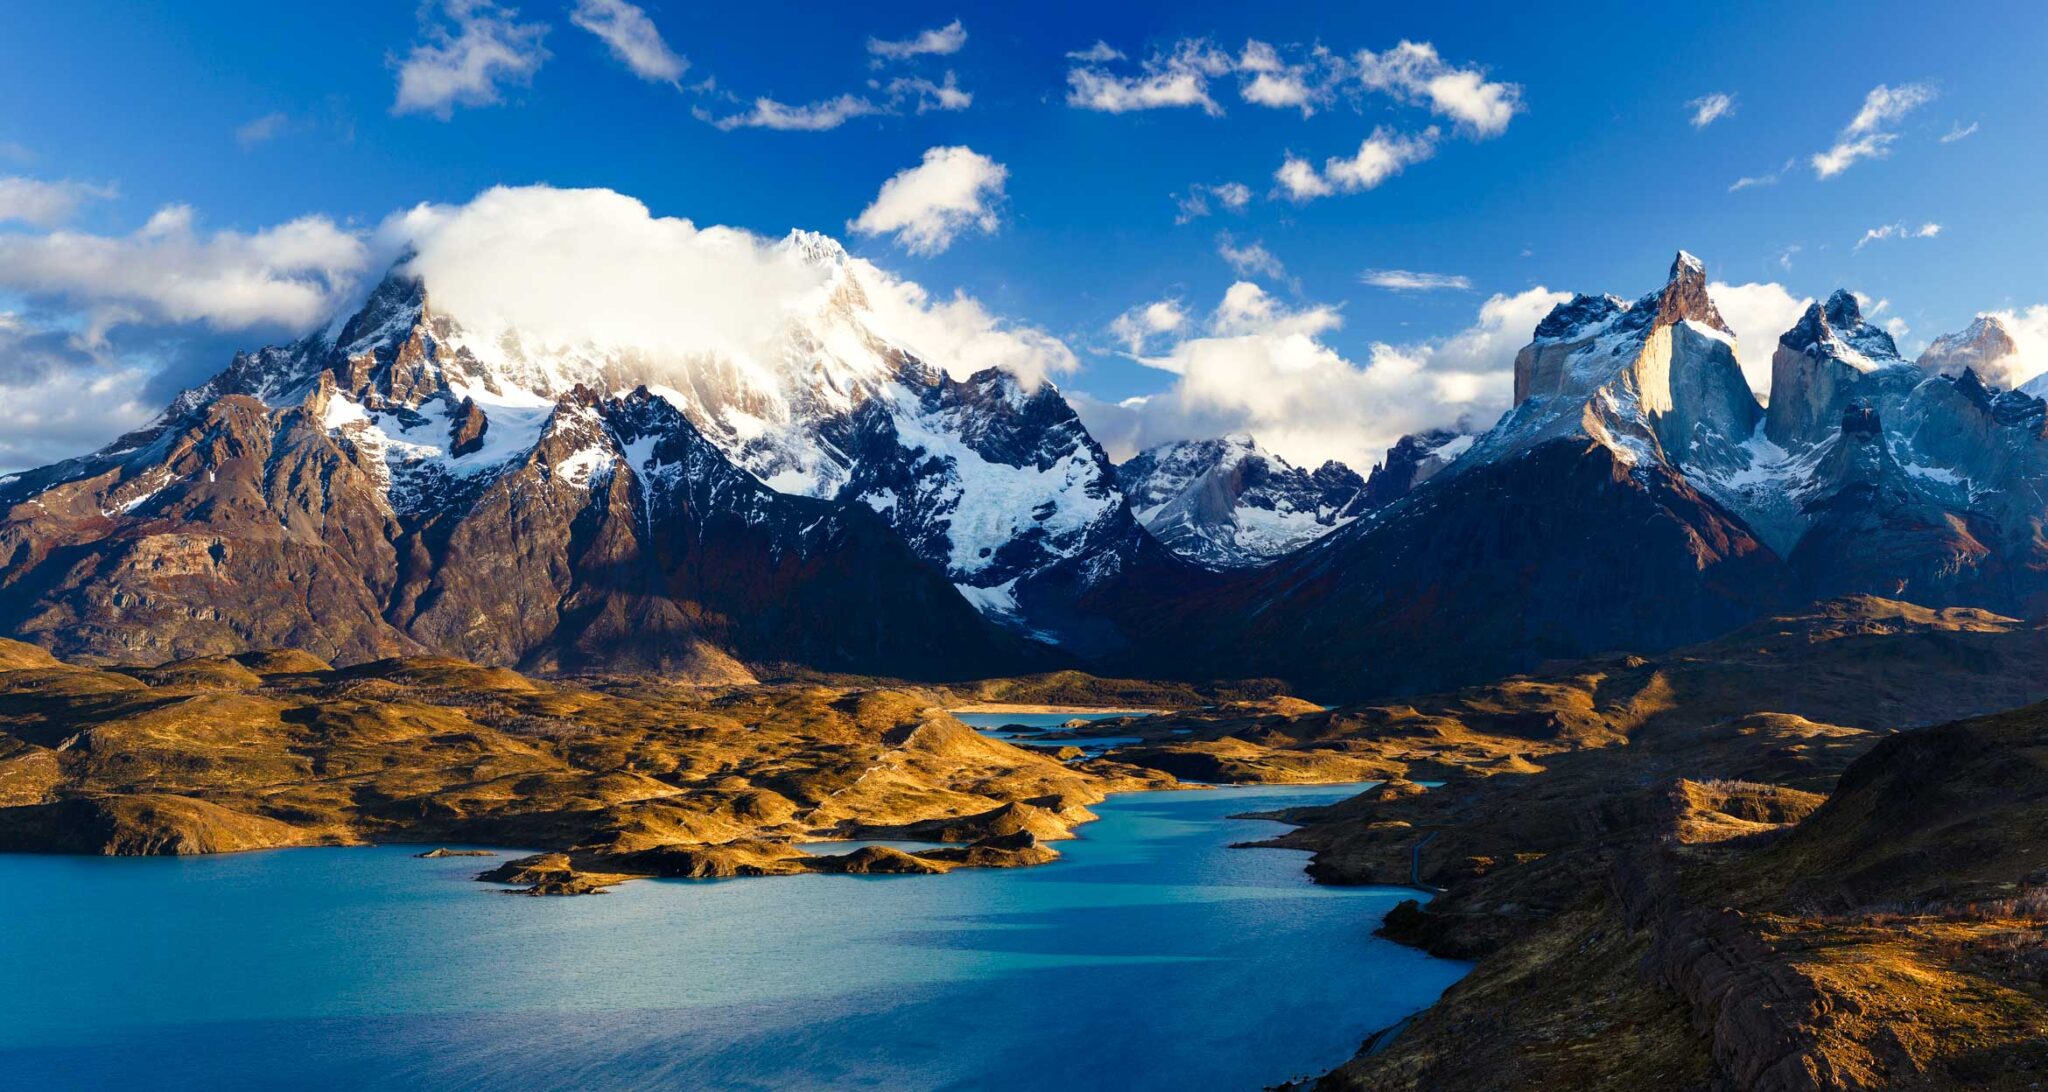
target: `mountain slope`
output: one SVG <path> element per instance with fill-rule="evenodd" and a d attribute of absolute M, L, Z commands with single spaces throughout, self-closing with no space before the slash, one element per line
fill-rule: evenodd
<path fill-rule="evenodd" d="M 939 678 L 983 673 L 1029 658 L 1017 641 L 994 630 L 866 506 L 780 495 L 738 469 L 669 404 L 641 390 L 613 400 L 578 390 L 549 407 L 500 408 L 472 447 L 460 439 L 476 403 L 413 383 L 403 355 L 357 372 L 350 390 L 323 371 L 299 404 L 273 410 L 240 393 L 208 400 L 134 449 L 103 454 L 65 482 L 21 481 L 0 489 L 0 616 L 9 631 L 66 654 L 131 661 L 282 645 L 350 662 L 429 650 L 536 668 L 649 668 L 703 678 L 744 678 L 741 661 Z"/>

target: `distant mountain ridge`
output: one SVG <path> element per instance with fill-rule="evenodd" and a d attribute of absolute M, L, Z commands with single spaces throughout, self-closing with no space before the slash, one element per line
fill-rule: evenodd
<path fill-rule="evenodd" d="M 1366 480 L 1340 462 L 1328 461 L 1313 471 L 1303 470 L 1264 450 L 1249 434 L 1232 434 L 1219 439 L 1176 442 L 1145 450 L 1118 467 L 1118 480 L 1141 524 L 1168 549 L 1206 568 L 1225 569 L 1259 565 L 1288 554 L 1359 515 Z"/>
<path fill-rule="evenodd" d="M 1121 669 L 1273 673 L 1322 694 L 1341 696 L 1434 689 L 1614 648 L 1656 649 L 1705 638 L 1776 607 L 1836 594 L 1870 593 L 2026 615 L 2048 609 L 2048 553 L 2041 530 L 2048 511 L 2048 404 L 2023 393 L 1990 389 L 1970 370 L 1944 377 L 1900 359 L 1889 335 L 1864 321 L 1854 296 L 1844 291 L 1813 307 L 1778 341 L 1770 410 L 1750 392 L 1734 353 L 1734 336 L 1709 297 L 1704 263 L 1681 251 L 1663 288 L 1635 300 L 1579 295 L 1553 309 L 1515 360 L 1515 406 L 1461 454 L 1406 495 L 1270 566 L 1237 578 L 1194 602 L 1128 604 L 1132 618 L 1181 637 L 1167 653 L 1134 655 Z"/>
<path fill-rule="evenodd" d="M 534 669 L 648 668 L 717 678 L 775 664 L 914 676 L 992 673 L 1058 663 L 1184 677 L 1277 676 L 1332 695 L 1433 688 L 1614 647 L 1652 649 L 1699 639 L 1794 601 L 1860 592 L 2028 615 L 2048 607 L 2048 403 L 1985 383 L 1969 361 L 1989 359 L 2016 375 L 2010 335 L 1989 318 L 1910 363 L 1847 291 L 1814 305 L 1777 342 L 1769 407 L 1749 391 L 1701 261 L 1681 252 L 1662 287 L 1637 299 L 1578 295 L 1546 315 L 1514 362 L 1515 406 L 1487 431 L 1405 436 L 1367 477 L 1334 462 L 1306 471 L 1237 436 L 1167 445 L 1115 467 L 1056 389 L 992 367 L 960 379 L 894 341 L 871 303 L 872 272 L 825 237 L 797 232 L 775 250 L 809 288 L 777 310 L 785 323 L 764 349 L 661 361 L 617 347 L 545 345 L 513 329 L 478 335 L 400 263 L 348 317 L 296 343 L 240 354 L 220 374 L 176 398 L 159 421 L 92 455 L 0 479 L 0 630 L 75 656 L 138 660 L 289 644 L 345 661 L 426 649 Z"/>

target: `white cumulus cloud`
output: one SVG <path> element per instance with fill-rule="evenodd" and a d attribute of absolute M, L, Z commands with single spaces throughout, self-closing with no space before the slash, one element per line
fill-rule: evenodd
<path fill-rule="evenodd" d="M 89 314 L 94 332 L 122 323 L 203 322 L 220 330 L 270 324 L 303 329 L 324 319 L 370 264 L 370 252 L 363 238 L 323 217 L 309 216 L 251 233 L 198 230 L 188 206 L 167 206 L 131 235 L 111 236 L 62 231 L 41 235 L 0 235 L 0 289 L 73 306 Z"/>
<path fill-rule="evenodd" d="M 2036 304 L 2023 309 L 2011 308 L 1984 313 L 1999 320 L 2011 335 L 2015 344 L 2015 352 L 2007 360 L 2006 386 L 2017 386 L 2048 371 L 2048 305 Z M 1990 377 L 1995 383 L 1999 377 Z"/>
<path fill-rule="evenodd" d="M 1352 57 L 1351 77 L 1367 89 L 1386 91 L 1402 99 L 1419 102 L 1479 138 L 1494 137 L 1504 132 L 1513 116 L 1522 110 L 1520 86 L 1512 83 L 1488 80 L 1480 69 L 1457 66 L 1443 60 L 1432 44 L 1404 40 L 1386 52 L 1360 51 Z"/>
<path fill-rule="evenodd" d="M 1169 299 L 1138 306 L 1118 316 L 1110 323 L 1109 332 L 1133 355 L 1143 355 L 1149 342 L 1157 336 L 1175 334 L 1188 327 L 1189 319 L 1179 299 Z"/>
<path fill-rule="evenodd" d="M 1113 404 L 1079 395 L 1073 399 L 1089 430 L 1119 459 L 1159 443 L 1243 431 L 1294 463 L 1313 466 L 1333 457 L 1365 471 L 1403 434 L 1453 424 L 1476 429 L 1490 425 L 1512 400 L 1512 358 L 1545 314 L 1569 296 L 1538 287 L 1515 295 L 1495 295 L 1482 304 L 1472 325 L 1447 337 L 1404 344 L 1374 344 L 1364 361 L 1349 360 L 1324 339 L 1341 325 L 1341 316 L 1329 306 L 1286 307 L 1250 281 L 1233 285 L 1203 327 L 1143 362 L 1175 374 L 1173 385 L 1158 394 Z"/>
<path fill-rule="evenodd" d="M 679 367 L 707 353 L 764 360 L 791 318 L 820 306 L 830 272 L 789 247 L 742 230 L 655 215 L 639 200 L 604 189 L 571 190 L 534 186 L 490 189 L 464 206 L 424 205 L 389 219 L 380 232 L 387 245 L 414 251 L 411 268 L 428 282 L 437 305 L 486 342 L 509 329 L 538 344 L 624 348 Z M 1005 367 L 1032 384 L 1076 366 L 1072 351 L 1051 334 L 1007 322 L 964 293 L 941 298 L 862 259 L 846 260 L 869 305 L 874 328 L 919 357 L 961 377 L 989 367 Z"/>
<path fill-rule="evenodd" d="M 483 106 L 502 102 L 502 86 L 528 83 L 549 56 L 542 43 L 548 29 L 545 23 L 520 23 L 517 11 L 485 0 L 442 0 L 437 9 L 446 20 L 435 18 L 436 5 L 430 3 L 421 9 L 423 41 L 415 44 L 398 67 L 398 89 L 392 112 L 396 115 L 423 111 L 447 121 L 457 106 Z"/>
<path fill-rule="evenodd" d="M 15 382 L 0 375 L 0 476 L 89 452 L 116 436 L 148 423 L 162 408 L 139 401 L 138 394 L 147 387 L 148 375 L 143 370 L 126 368 L 108 369 L 89 368 L 77 371 L 53 372 Z M 6 316 L 0 316 L 0 348 L 7 347 Z"/>
<path fill-rule="evenodd" d="M 1385 127 L 1377 127 L 1360 145 L 1355 154 L 1328 158 L 1320 171 L 1305 159 L 1289 155 L 1274 175 L 1280 194 L 1297 203 L 1339 193 L 1351 193 L 1373 189 L 1411 165 L 1434 156 L 1439 133 L 1435 126 L 1413 135 L 1400 134 Z"/>
<path fill-rule="evenodd" d="M 919 165 L 900 171 L 884 183 L 874 201 L 847 225 L 855 233 L 868 236 L 891 235 L 899 246 L 914 254 L 936 254 L 948 248 L 959 234 L 969 231 L 995 232 L 1000 224 L 999 210 L 1009 170 L 1003 165 L 962 145 L 928 148 Z"/>
<path fill-rule="evenodd" d="M 1795 296 L 1780 284 L 1773 282 L 1752 282 L 1738 285 L 1713 281 L 1709 286 L 1709 294 L 1724 319 L 1736 335 L 1736 355 L 1751 389 L 1766 397 L 1771 387 L 1771 362 L 1781 335 L 1795 325 L 1803 313 L 1814 301 L 1809 297 Z"/>
<path fill-rule="evenodd" d="M 1105 67 L 1110 60 L 1122 58 L 1114 49 L 1105 51 L 1102 43 L 1086 54 L 1072 55 L 1081 61 L 1068 71 L 1068 105 L 1112 114 L 1161 108 L 1196 107 L 1217 116 L 1223 111 L 1209 94 L 1209 80 L 1232 73 L 1236 61 L 1204 40 L 1184 40 L 1170 52 L 1154 54 L 1141 63 L 1137 74 L 1117 75 Z"/>

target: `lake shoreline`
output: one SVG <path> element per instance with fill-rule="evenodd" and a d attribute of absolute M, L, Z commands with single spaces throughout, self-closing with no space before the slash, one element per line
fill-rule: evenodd
<path fill-rule="evenodd" d="M 946 709 L 949 714 L 1071 714 L 1075 716 L 1151 716 L 1172 711 L 1162 708 L 1131 708 L 1111 706 L 1081 706 L 1026 703 L 971 703 Z"/>

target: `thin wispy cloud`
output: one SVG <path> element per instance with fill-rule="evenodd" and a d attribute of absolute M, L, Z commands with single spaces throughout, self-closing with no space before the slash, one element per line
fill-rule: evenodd
<path fill-rule="evenodd" d="M 1952 126 L 1951 130 L 1940 138 L 1940 143 L 1947 144 L 1963 140 L 1979 131 L 1980 123 L 1974 122 L 1965 127 L 1958 121 Z"/>
<path fill-rule="evenodd" d="M 1690 123 L 1695 129 L 1702 129 L 1720 119 L 1734 114 L 1736 106 L 1736 96 L 1722 92 L 1714 92 L 1687 102 L 1687 108 L 1691 112 Z"/>
<path fill-rule="evenodd" d="M 447 121 L 457 106 L 487 106 L 502 102 L 503 87 L 527 84 L 549 56 L 542 43 L 549 29 L 545 24 L 520 22 L 517 10 L 483 0 L 446 0 L 421 8 L 423 41 L 416 43 L 403 61 L 393 61 L 398 69 L 398 86 L 392 114 L 426 113 Z"/>
<path fill-rule="evenodd" d="M 897 77 L 884 84 L 870 84 L 887 96 L 891 112 L 907 103 L 914 113 L 921 114 L 936 110 L 964 110 L 972 105 L 973 94 L 960 88 L 955 72 L 947 71 L 939 83 L 920 77 Z"/>
<path fill-rule="evenodd" d="M 884 183 L 875 200 L 847 225 L 852 232 L 865 236 L 891 236 L 897 245 L 912 254 L 931 255 L 947 250 L 959 235 L 973 231 L 993 234 L 1000 226 L 999 210 L 1009 172 L 1005 166 L 964 146 L 928 148 L 919 165 L 900 171 Z"/>
<path fill-rule="evenodd" d="M 958 52 L 966 43 L 968 35 L 961 21 L 956 19 L 944 27 L 925 30 L 907 39 L 891 40 L 869 37 L 866 50 L 879 61 L 903 60 L 923 55 L 948 55 Z"/>
<path fill-rule="evenodd" d="M 1781 179 L 1784 173 L 1792 169 L 1796 161 L 1789 159 L 1775 171 L 1762 175 L 1741 177 L 1729 186 L 1729 192 L 1736 192 L 1750 188 L 1776 185 Z"/>
<path fill-rule="evenodd" d="M 855 118 L 965 109 L 972 105 L 973 95 L 959 87 L 955 74 L 947 71 L 941 83 L 918 77 L 899 77 L 886 82 L 870 81 L 870 95 L 848 93 L 806 104 L 789 104 L 767 97 L 756 98 L 749 109 L 720 116 L 701 106 L 692 112 L 699 118 L 725 131 L 746 128 L 811 132 L 835 129 Z"/>
<path fill-rule="evenodd" d="M 1886 157 L 1898 136 L 1894 125 L 1914 110 L 1934 100 L 1939 93 L 1931 83 L 1913 83 L 1897 86 L 1879 85 L 1868 92 L 1861 107 L 1830 148 L 1811 157 L 1810 162 L 1818 178 L 1824 179 L 1836 176 L 1861 160 Z"/>
<path fill-rule="evenodd" d="M 1902 223 L 1889 224 L 1867 230 L 1853 248 L 1859 251 L 1872 242 L 1919 238 L 1932 238 L 1938 236 L 1942 230 L 1942 225 L 1934 222 L 1926 222 L 1914 228 Z"/>
<path fill-rule="evenodd" d="M 974 95 L 960 86 L 956 73 L 948 69 L 937 81 L 922 75 L 901 75 L 885 80 L 878 77 L 867 79 L 865 92 L 847 92 L 806 103 L 791 104 L 763 95 L 749 101 L 719 89 L 716 80 L 707 80 L 693 88 L 727 105 L 723 112 L 703 105 L 692 108 L 692 115 L 725 131 L 744 129 L 814 132 L 833 130 L 857 118 L 965 110 L 972 105 Z M 965 41 L 967 35 L 958 20 L 946 27 L 927 31 L 910 40 L 893 42 L 870 38 L 867 47 L 877 68 L 886 60 L 915 60 L 918 56 L 955 53 Z M 732 106 L 744 103 L 746 108 L 734 110 Z"/>
<path fill-rule="evenodd" d="M 1194 184 L 1183 194 L 1175 194 L 1176 213 L 1175 224 L 1184 224 L 1211 215 L 1215 206 L 1234 213 L 1243 212 L 1251 200 L 1252 192 L 1244 183 L 1227 182 L 1220 184 Z"/>
<path fill-rule="evenodd" d="M 1369 286 L 1396 291 L 1470 290 L 1472 286 L 1470 279 L 1463 275 L 1453 275 L 1395 269 L 1369 269 L 1360 274 L 1360 281 Z"/>
<path fill-rule="evenodd" d="M 236 129 L 234 135 L 237 144 L 245 150 L 273 139 L 283 133 L 289 125 L 289 116 L 282 112 L 272 112 L 248 121 Z"/>
<path fill-rule="evenodd" d="M 680 87 L 680 80 L 690 62 L 670 47 L 652 20 L 643 9 L 624 0 L 578 0 L 570 16 L 572 23 L 597 37 L 616 60 L 641 79 Z"/>
<path fill-rule="evenodd" d="M 882 109 L 866 98 L 850 94 L 843 94 L 833 98 L 806 104 L 787 104 L 767 97 L 757 98 L 749 110 L 720 117 L 712 117 L 708 111 L 699 110 L 699 116 L 722 130 L 753 128 L 792 131 L 823 131 L 837 128 L 854 118 L 882 113 Z"/>
<path fill-rule="evenodd" d="M 1260 242 L 1254 241 L 1241 246 L 1236 244 L 1228 234 L 1218 237 L 1218 254 L 1239 277 L 1264 276 L 1281 282 L 1287 279 L 1285 267 L 1281 260 Z"/>

